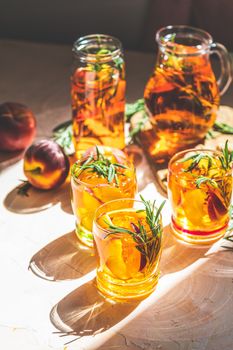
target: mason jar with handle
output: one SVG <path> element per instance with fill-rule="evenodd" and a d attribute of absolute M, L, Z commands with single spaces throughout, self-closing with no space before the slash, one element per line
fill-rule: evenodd
<path fill-rule="evenodd" d="M 214 42 L 210 34 L 200 29 L 187 26 L 178 26 L 170 26 L 160 29 L 156 35 L 156 39 L 159 49 L 156 65 L 153 73 L 147 82 L 144 93 L 145 102 L 150 118 L 151 131 L 148 134 L 147 147 L 147 151 L 154 162 L 159 163 L 165 162 L 174 154 L 178 151 L 184 149 L 189 148 L 198 143 L 203 139 L 208 131 L 213 125 L 216 119 L 216 115 L 219 105 L 220 97 L 228 88 L 232 80 L 231 59 L 226 49 L 223 45 Z M 217 80 L 211 67 L 210 56 L 216 53 L 220 60 L 221 69 L 220 78 Z"/>

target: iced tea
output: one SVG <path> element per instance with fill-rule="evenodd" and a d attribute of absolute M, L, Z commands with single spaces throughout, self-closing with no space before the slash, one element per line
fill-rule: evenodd
<path fill-rule="evenodd" d="M 163 203 L 158 210 L 153 203 L 143 200 L 143 202 L 126 199 L 121 199 L 106 203 L 99 208 L 96 213 L 93 228 L 95 247 L 98 260 L 97 269 L 97 287 L 102 294 L 112 299 L 119 300 L 140 299 L 146 297 L 154 290 L 159 278 L 159 262 L 161 253 L 162 225 L 160 211 L 161 213 Z"/>
<path fill-rule="evenodd" d="M 147 145 L 148 152 L 150 156 L 155 162 L 159 163 L 169 159 L 178 151 L 188 148 L 204 138 L 208 130 L 213 126 L 219 105 L 219 88 L 211 66 L 209 55 L 212 47 L 212 39 L 209 34 L 201 30 L 189 27 L 181 26 L 170 26 L 160 30 L 157 34 L 156 38 L 159 45 L 159 53 L 154 71 L 147 83 L 144 93 L 145 102 L 149 113 L 152 128 L 148 132 L 148 137 L 145 141 Z M 227 63 L 226 59 L 223 63 Z"/>
<path fill-rule="evenodd" d="M 87 149 L 95 145 L 105 145 L 123 149 L 125 145 L 124 134 L 124 124 L 125 90 L 126 86 L 125 77 L 125 68 L 120 43 L 117 39 L 103 35 L 91 35 L 77 40 L 74 51 L 80 62 L 74 71 L 71 80 L 71 89 L 74 143 L 77 157 L 79 159 L 83 152 Z"/>
<path fill-rule="evenodd" d="M 232 174 L 231 163 L 226 158 L 232 156 L 230 152 L 223 153 L 211 150 L 194 150 L 184 151 L 179 153 L 172 158 L 169 164 L 168 189 L 168 193 L 172 208 L 172 227 L 175 235 L 182 240 L 191 243 L 210 243 L 215 241 L 224 235 L 229 221 L 229 209 L 231 201 L 232 187 Z"/>
<path fill-rule="evenodd" d="M 76 232 L 79 239 L 87 245 L 92 246 L 93 244 L 92 226 L 95 210 L 104 203 L 111 200 L 121 198 L 134 198 L 137 188 L 135 169 L 133 165 L 122 151 L 114 148 L 104 146 L 100 146 L 95 148 L 89 149 L 82 159 L 74 164 L 71 170 L 72 205 L 77 222 Z"/>

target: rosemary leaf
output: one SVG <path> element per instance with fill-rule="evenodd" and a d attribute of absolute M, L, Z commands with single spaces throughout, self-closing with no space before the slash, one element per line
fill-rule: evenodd
<path fill-rule="evenodd" d="M 110 222 L 106 220 L 105 222 L 108 226 L 111 232 L 106 235 L 105 238 L 112 234 L 123 233 L 130 234 L 136 243 L 137 243 L 136 248 L 139 251 L 146 257 L 149 263 L 153 262 L 159 251 L 161 244 L 160 239 L 161 241 L 161 235 L 160 214 L 163 208 L 165 201 L 164 200 L 157 210 L 155 207 L 155 200 L 152 204 L 150 201 L 146 201 L 140 194 L 140 197 L 143 203 L 145 208 L 135 212 L 146 212 L 146 220 L 149 226 L 153 236 L 149 235 L 144 225 L 138 219 L 138 225 L 132 222 L 131 225 L 133 229 L 132 231 L 123 227 L 113 225 L 110 219 Z"/>
<path fill-rule="evenodd" d="M 19 180 L 23 183 L 22 184 L 18 186 L 18 189 L 17 194 L 23 196 L 29 197 L 28 190 L 29 192 L 29 190 L 32 186 L 29 182 L 24 180 Z"/>
<path fill-rule="evenodd" d="M 200 188 L 201 185 L 205 183 L 207 183 L 211 185 L 212 187 L 217 188 L 218 186 L 217 182 L 214 180 L 210 178 L 203 176 L 199 176 L 195 181 L 196 187 L 199 188 Z"/>
<path fill-rule="evenodd" d="M 132 116 L 136 113 L 141 111 L 145 111 L 145 103 L 143 97 L 142 99 L 138 99 L 136 102 L 132 103 L 127 103 L 126 106 L 126 110 L 125 114 L 126 118 L 126 121 L 129 122 Z"/>
<path fill-rule="evenodd" d="M 115 179 L 115 183 L 118 188 L 119 186 L 119 181 L 118 176 L 119 174 L 123 175 L 125 174 L 121 173 L 119 169 L 127 169 L 127 166 L 117 163 L 113 163 L 101 153 L 98 147 L 96 145 L 96 155 L 94 156 L 93 154 L 88 157 L 86 161 L 84 161 L 82 165 L 76 164 L 76 163 L 72 166 L 71 170 L 72 176 L 73 174 L 76 178 L 77 177 L 85 170 L 89 169 L 91 171 L 89 172 L 97 173 L 98 175 L 103 177 L 107 179 L 108 183 L 112 183 Z"/>
<path fill-rule="evenodd" d="M 225 123 L 217 122 L 215 122 L 213 128 L 214 130 L 224 134 L 233 134 L 233 127 Z"/>
<path fill-rule="evenodd" d="M 233 157 L 233 151 L 230 152 L 228 148 L 228 140 L 226 140 L 224 148 L 222 150 L 222 155 L 218 157 L 224 170 L 230 169 L 232 165 Z"/>
<path fill-rule="evenodd" d="M 212 157 L 210 155 L 203 153 L 199 153 L 195 155 L 190 157 L 185 158 L 179 162 L 186 162 L 188 160 L 193 159 L 192 163 L 185 169 L 182 171 L 186 172 L 189 172 L 195 169 L 199 164 L 202 159 L 207 159 L 208 161 L 208 170 L 212 164 Z"/>
<path fill-rule="evenodd" d="M 75 151 L 72 139 L 73 135 L 72 123 L 71 120 L 60 125 L 53 130 L 53 140 L 59 144 L 68 156 L 74 154 Z"/>
<path fill-rule="evenodd" d="M 115 175 L 115 169 L 113 165 L 114 164 L 110 164 L 108 170 L 108 182 L 111 183 Z"/>

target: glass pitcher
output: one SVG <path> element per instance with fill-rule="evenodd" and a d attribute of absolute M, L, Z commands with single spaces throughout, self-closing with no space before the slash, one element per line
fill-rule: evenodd
<path fill-rule="evenodd" d="M 153 73 L 146 85 L 144 93 L 145 103 L 150 116 L 150 120 L 151 130 L 147 131 L 146 149 L 153 161 L 157 163 L 162 163 L 167 161 L 173 154 L 182 149 L 189 148 L 198 143 L 204 138 L 207 132 L 213 125 L 215 121 L 221 95 L 226 91 L 232 80 L 231 65 L 230 57 L 225 47 L 218 43 L 214 43 L 211 35 L 202 30 L 187 26 L 169 26 L 159 30 L 156 35 L 156 39 L 159 49 L 156 65 Z M 220 78 L 216 80 L 210 61 L 210 54 L 218 54 L 221 66 L 221 71 Z"/>
<path fill-rule="evenodd" d="M 76 153 L 76 158 L 79 159 L 88 148 L 97 145 L 104 145 L 122 149 L 125 147 L 124 128 L 125 88 L 126 88 L 125 75 L 125 68 L 121 44 L 119 40 L 111 36 L 100 34 L 94 34 L 79 38 L 74 44 L 73 49 L 74 58 L 73 67 L 73 72 L 71 78 L 71 90 L 74 144 Z"/>

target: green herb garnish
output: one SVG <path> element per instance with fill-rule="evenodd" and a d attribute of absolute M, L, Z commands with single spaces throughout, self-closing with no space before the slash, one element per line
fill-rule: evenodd
<path fill-rule="evenodd" d="M 192 172 L 193 169 L 205 170 L 205 173 L 195 177 L 195 174 L 192 174 L 195 178 L 194 182 L 197 188 L 199 189 L 201 185 L 206 184 L 208 187 L 208 191 L 211 191 L 210 187 L 214 188 L 218 188 L 227 206 L 229 194 L 229 190 L 227 184 L 224 183 L 224 181 L 216 181 L 217 177 L 219 180 L 221 176 L 221 172 L 215 171 L 217 172 L 212 172 L 211 177 L 208 177 L 209 170 L 216 170 L 217 163 L 214 164 L 214 157 L 207 154 L 200 152 L 202 153 L 195 154 L 189 157 L 186 157 L 178 162 L 185 162 L 191 160 L 191 164 L 184 169 L 183 168 L 183 172 Z M 217 156 L 221 164 L 222 169 L 225 171 L 230 170 L 232 165 L 233 159 L 233 152 L 229 151 L 228 146 L 228 140 L 227 140 L 223 149 L 221 155 Z M 208 159 L 207 167 L 201 167 L 199 164 L 202 159 Z"/>
<path fill-rule="evenodd" d="M 135 126 L 131 129 L 129 133 L 130 139 L 130 143 L 132 143 L 135 139 L 136 141 L 136 138 L 139 132 L 143 130 L 145 126 L 145 125 L 148 121 L 149 120 L 148 115 L 144 112 L 143 111 L 142 117 Z"/>
<path fill-rule="evenodd" d="M 149 263 L 153 262 L 159 251 L 161 244 L 161 237 L 162 229 L 160 221 L 160 214 L 166 201 L 164 200 L 161 204 L 157 210 L 155 204 L 155 200 L 152 202 L 146 201 L 141 194 L 140 197 L 144 205 L 145 209 L 139 211 L 141 212 L 145 211 L 146 215 L 146 221 L 150 228 L 150 232 L 152 233 L 152 236 L 148 233 L 144 225 L 138 219 L 138 224 L 131 223 L 132 230 L 127 229 L 123 227 L 113 225 L 109 217 L 109 221 L 105 221 L 111 231 L 105 238 L 113 234 L 125 233 L 131 235 L 134 240 L 137 244 L 136 247 L 147 259 Z"/>
<path fill-rule="evenodd" d="M 201 152 L 185 158 L 178 162 L 183 163 L 187 161 L 192 160 L 191 164 L 186 168 L 182 171 L 187 172 L 189 172 L 197 168 L 198 168 L 200 161 L 207 158 L 208 162 L 207 171 L 212 167 L 214 158 L 208 154 L 204 153 Z M 218 158 L 221 163 L 223 169 L 226 170 L 230 169 L 232 165 L 233 159 L 233 151 L 229 151 L 228 146 L 228 140 L 227 140 L 223 149 L 222 150 L 222 155 L 218 156 Z"/>
<path fill-rule="evenodd" d="M 72 140 L 73 135 L 72 122 L 70 121 L 66 121 L 68 122 L 63 123 L 53 130 L 53 140 L 59 144 L 62 148 L 66 155 L 69 155 L 67 156 L 74 154 L 75 152 L 74 146 Z"/>
<path fill-rule="evenodd" d="M 208 171 L 212 165 L 213 159 L 211 156 L 205 153 L 197 153 L 199 154 L 195 154 L 189 157 L 187 157 L 179 161 L 181 163 L 183 163 L 187 161 L 192 160 L 191 164 L 186 168 L 182 171 L 186 172 L 189 172 L 193 170 L 198 167 L 199 164 L 201 160 L 206 159 L 208 160 Z"/>
<path fill-rule="evenodd" d="M 76 163 L 72 166 L 71 171 L 71 172 L 74 177 L 78 177 L 84 170 L 88 170 L 89 172 L 96 173 L 100 176 L 105 177 L 103 178 L 107 179 L 108 183 L 112 183 L 114 179 L 115 180 L 116 186 L 119 187 L 119 182 L 118 175 L 120 174 L 124 175 L 118 171 L 120 170 L 118 169 L 127 169 L 127 166 L 124 165 L 119 163 L 113 162 L 112 162 L 100 152 L 99 148 L 96 145 L 96 155 L 92 154 L 84 161 L 82 165 L 80 165 Z"/>
<path fill-rule="evenodd" d="M 132 128 L 129 133 L 130 140 L 129 143 L 134 143 L 132 142 L 137 141 L 136 139 L 139 132 L 144 129 L 145 124 L 149 121 L 149 117 L 145 109 L 145 103 L 144 99 L 139 99 L 134 103 L 126 104 L 126 110 L 125 114 L 126 122 L 130 122 L 130 121 L 133 116 L 134 115 L 139 112 L 142 112 L 142 115 L 140 119 Z"/>
<path fill-rule="evenodd" d="M 196 187 L 199 188 L 200 188 L 200 187 L 203 183 L 207 184 L 206 183 L 212 186 L 213 187 L 217 188 L 218 186 L 217 182 L 214 180 L 208 177 L 203 176 L 199 176 L 195 181 Z"/>
<path fill-rule="evenodd" d="M 126 118 L 126 122 L 129 122 L 132 116 L 138 112 L 143 111 L 145 111 L 145 103 L 144 99 L 139 99 L 132 103 L 127 103 L 126 106 L 126 110 L 125 114 Z"/>
<path fill-rule="evenodd" d="M 228 146 L 228 139 L 225 143 L 224 149 L 222 149 L 222 155 L 218 157 L 221 163 L 223 169 L 226 170 L 231 168 L 233 159 L 233 151 L 231 152 L 229 151 Z"/>
<path fill-rule="evenodd" d="M 213 128 L 214 130 L 219 132 L 223 134 L 233 134 L 233 127 L 225 123 L 217 122 L 217 120 L 214 124 Z"/>
<path fill-rule="evenodd" d="M 23 183 L 22 184 L 18 186 L 17 194 L 19 194 L 19 195 L 28 197 L 29 196 L 28 192 L 29 190 L 32 186 L 28 181 L 24 180 L 19 180 Z"/>

